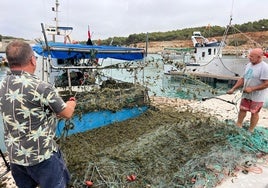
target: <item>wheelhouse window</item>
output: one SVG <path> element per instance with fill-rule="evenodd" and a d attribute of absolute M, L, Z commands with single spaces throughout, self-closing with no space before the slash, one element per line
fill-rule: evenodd
<path fill-rule="evenodd" d="M 212 51 L 210 47 L 208 50 L 208 55 L 211 55 L 212 53 Z"/>

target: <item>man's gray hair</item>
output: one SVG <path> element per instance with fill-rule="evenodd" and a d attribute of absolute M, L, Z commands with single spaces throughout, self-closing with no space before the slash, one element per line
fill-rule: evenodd
<path fill-rule="evenodd" d="M 31 47 L 27 42 L 20 40 L 15 40 L 11 42 L 10 42 L 6 48 L 6 56 L 10 67 L 14 67 L 23 66 L 27 65 L 32 55 L 34 55 L 33 51 Z"/>

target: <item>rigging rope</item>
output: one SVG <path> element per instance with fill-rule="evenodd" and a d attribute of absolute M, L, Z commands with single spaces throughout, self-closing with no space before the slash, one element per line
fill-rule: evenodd
<path fill-rule="evenodd" d="M 243 35 L 244 36 L 253 43 L 259 46 L 260 47 L 262 47 L 262 45 L 249 37 L 237 28 L 233 25 L 232 28 L 233 28 Z"/>

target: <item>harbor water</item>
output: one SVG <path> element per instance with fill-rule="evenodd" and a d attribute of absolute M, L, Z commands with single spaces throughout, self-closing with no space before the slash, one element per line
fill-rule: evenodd
<path fill-rule="evenodd" d="M 2 117 L 0 114 L 0 148 L 4 153 L 6 150 L 4 143 L 4 136 L 3 134 L 4 130 L 2 121 Z M 0 69 L 0 80 L 2 80 L 2 79 L 6 74 L 6 69 Z"/>

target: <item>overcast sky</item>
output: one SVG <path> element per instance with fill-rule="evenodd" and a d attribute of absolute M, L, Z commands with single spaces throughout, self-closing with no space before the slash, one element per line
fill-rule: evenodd
<path fill-rule="evenodd" d="M 121 37 L 126 37 L 132 34 L 163 31 L 168 31 L 193 27 L 205 26 L 209 24 L 212 25 L 227 26 L 232 15 L 232 24 L 239 24 L 268 18 L 267 4 L 267 0 L 59 0 L 59 26 L 70 26 L 74 28 L 71 35 L 74 40 L 87 40 L 87 30 L 89 25 L 91 31 L 93 40 L 101 39 L 105 39 L 116 36 Z M 0 35 L 20 37 L 27 39 L 33 39 L 43 37 L 41 30 L 41 23 L 53 25 L 53 20 L 56 14 L 52 10 L 53 5 L 55 8 L 55 0 L 1 0 L 0 21 Z"/>

